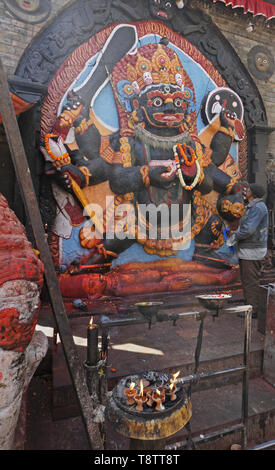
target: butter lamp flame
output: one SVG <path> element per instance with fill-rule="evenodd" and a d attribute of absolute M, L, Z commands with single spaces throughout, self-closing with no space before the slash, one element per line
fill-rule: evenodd
<path fill-rule="evenodd" d="M 147 396 L 144 396 L 143 393 L 143 382 L 144 381 L 140 380 L 139 387 L 140 388 L 139 395 L 135 395 L 134 400 L 135 400 L 137 404 L 136 409 L 138 411 L 143 411 L 143 406 L 148 400 Z"/>
<path fill-rule="evenodd" d="M 134 389 L 135 385 L 134 381 L 133 383 L 132 381 L 129 388 L 125 390 L 124 394 L 125 394 L 127 398 L 127 402 L 125 402 L 129 405 L 133 405 L 135 403 L 134 398 L 137 394 L 137 390 Z"/>
<path fill-rule="evenodd" d="M 179 371 L 174 374 L 172 374 L 172 378 L 169 379 L 169 383 L 174 384 L 178 382 L 177 379 L 180 373 L 180 371 Z"/>
<path fill-rule="evenodd" d="M 172 375 L 174 381 L 175 380 L 176 380 L 180 373 L 180 371 L 178 371 L 178 372 Z"/>
<path fill-rule="evenodd" d="M 143 382 L 144 381 L 140 380 L 140 385 L 139 383 L 140 391 L 140 396 L 143 396 Z"/>

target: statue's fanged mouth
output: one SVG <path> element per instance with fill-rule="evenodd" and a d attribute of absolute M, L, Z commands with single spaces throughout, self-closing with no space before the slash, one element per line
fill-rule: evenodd
<path fill-rule="evenodd" d="M 159 16 L 163 17 L 164 18 L 168 18 L 168 14 L 165 12 L 161 10 L 157 11 L 156 15 Z"/>
<path fill-rule="evenodd" d="M 159 113 L 155 113 L 153 116 L 156 121 L 162 122 L 167 124 L 168 126 L 171 125 L 171 126 L 182 121 L 183 117 L 183 115 L 181 114 L 169 114 Z"/>

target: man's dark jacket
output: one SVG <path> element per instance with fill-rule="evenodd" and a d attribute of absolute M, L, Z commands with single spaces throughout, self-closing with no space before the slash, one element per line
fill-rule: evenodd
<path fill-rule="evenodd" d="M 268 211 L 263 199 L 255 198 L 248 204 L 245 212 L 242 218 L 241 217 L 240 225 L 236 233 L 236 239 L 239 248 L 263 248 L 267 247 L 268 229 Z"/>

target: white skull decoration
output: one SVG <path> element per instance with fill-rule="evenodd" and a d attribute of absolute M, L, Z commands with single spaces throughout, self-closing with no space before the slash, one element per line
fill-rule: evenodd
<path fill-rule="evenodd" d="M 175 80 L 178 86 L 182 88 L 183 83 L 183 79 L 181 74 L 180 73 L 176 73 L 175 76 Z"/>
<path fill-rule="evenodd" d="M 152 84 L 153 80 L 152 76 L 150 72 L 145 72 L 143 75 L 143 80 L 146 85 L 148 85 Z"/>

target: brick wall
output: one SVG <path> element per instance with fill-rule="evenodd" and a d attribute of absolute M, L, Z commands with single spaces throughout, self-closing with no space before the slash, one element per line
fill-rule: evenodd
<path fill-rule="evenodd" d="M 7 10 L 2 0 L 0 0 L 0 55 L 4 66 L 8 76 L 9 77 L 13 75 L 16 67 L 24 51 L 28 46 L 32 40 L 52 19 L 63 7 L 72 0 L 58 0 L 52 1 L 52 9 L 50 17 L 47 18 L 46 21 L 35 25 L 25 23 L 15 19 Z"/>

